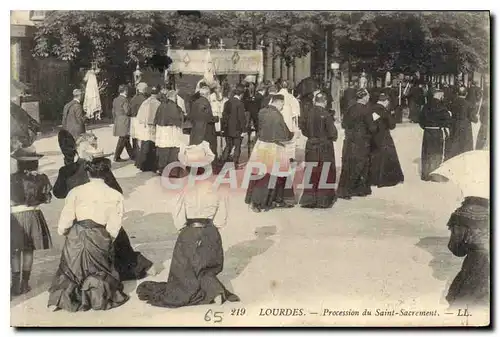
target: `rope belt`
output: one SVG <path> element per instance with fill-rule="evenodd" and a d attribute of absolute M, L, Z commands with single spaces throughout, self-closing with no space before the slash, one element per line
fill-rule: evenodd
<path fill-rule="evenodd" d="M 445 159 L 446 144 L 446 140 L 449 136 L 449 134 L 446 128 L 444 127 L 424 127 L 424 129 L 433 130 L 440 130 L 442 131 L 443 141 L 443 148 L 442 152 L 441 163 L 443 163 Z"/>

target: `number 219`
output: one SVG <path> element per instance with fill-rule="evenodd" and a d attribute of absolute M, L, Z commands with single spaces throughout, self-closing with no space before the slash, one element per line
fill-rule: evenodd
<path fill-rule="evenodd" d="M 241 316 L 245 315 L 246 311 L 245 308 L 240 308 L 236 309 L 231 309 L 231 315 L 234 316 Z"/>

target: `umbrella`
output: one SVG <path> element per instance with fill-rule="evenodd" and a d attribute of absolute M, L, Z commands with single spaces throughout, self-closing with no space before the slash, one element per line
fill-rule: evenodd
<path fill-rule="evenodd" d="M 23 147 L 27 147 L 33 144 L 36 138 L 36 134 L 40 131 L 40 124 L 33 118 L 23 109 L 15 103 L 11 102 L 11 116 L 10 120 L 11 130 L 11 139 L 17 139 L 21 143 Z"/>
<path fill-rule="evenodd" d="M 489 151 L 479 150 L 462 153 L 452 158 L 443 163 L 440 167 L 431 173 L 433 175 L 443 176 L 458 185 L 464 196 L 474 196 L 489 199 L 490 177 L 490 155 Z"/>
<path fill-rule="evenodd" d="M 301 97 L 304 97 L 311 94 L 319 88 L 319 84 L 315 79 L 311 77 L 308 77 L 300 81 L 296 88 L 295 93 Z"/>

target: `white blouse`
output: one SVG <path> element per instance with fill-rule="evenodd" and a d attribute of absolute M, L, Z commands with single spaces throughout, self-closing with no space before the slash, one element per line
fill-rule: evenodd
<path fill-rule="evenodd" d="M 188 186 L 187 181 L 184 190 L 179 196 L 176 207 L 175 222 L 176 227 L 180 229 L 186 224 L 186 219 L 207 218 L 212 219 L 215 226 L 221 228 L 227 224 L 228 212 L 228 196 L 215 189 L 211 181 L 196 181 L 193 186 Z"/>
<path fill-rule="evenodd" d="M 120 229 L 124 210 L 124 198 L 120 193 L 106 185 L 102 179 L 91 179 L 91 181 L 83 185 L 78 186 L 70 191 L 65 200 L 65 204 L 61 213 L 58 226 L 58 234 L 63 235 L 67 229 L 71 228 L 75 219 L 78 221 L 85 220 L 91 220 L 101 225 L 105 226 L 110 235 L 115 239 Z"/>

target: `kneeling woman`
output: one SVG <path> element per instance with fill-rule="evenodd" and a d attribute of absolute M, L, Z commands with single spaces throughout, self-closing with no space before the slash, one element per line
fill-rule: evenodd
<path fill-rule="evenodd" d="M 127 301 L 128 297 L 123 291 L 123 285 L 113 263 L 113 241 L 120 231 L 123 212 L 123 196 L 118 192 L 107 186 L 104 180 L 104 174 L 109 171 L 111 162 L 102 156 L 102 152 L 97 150 L 92 161 L 86 164 L 86 169 L 90 177 L 90 181 L 71 190 L 66 198 L 64 207 L 61 214 L 58 227 L 59 234 L 66 236 L 59 267 L 49 290 L 49 297 L 48 306 L 56 310 L 63 309 L 71 312 L 92 310 L 107 310 L 121 305 Z"/>
<path fill-rule="evenodd" d="M 85 169 L 87 162 L 92 160 L 92 154 L 98 146 L 97 139 L 93 134 L 87 133 L 80 136 L 76 142 L 70 134 L 64 130 L 59 131 L 59 141 L 60 147 L 65 159 L 65 165 L 60 168 L 58 177 L 54 185 L 54 196 L 61 199 L 65 198 L 72 189 L 89 182 L 89 177 Z M 153 263 L 139 252 L 133 249 L 128 235 L 122 226 L 114 243 L 114 260 L 115 266 L 119 273 L 121 281 L 145 278 L 148 273 L 154 273 Z M 123 192 L 112 172 L 110 168 L 106 171 L 100 172 L 106 185 L 122 194 Z"/>
<path fill-rule="evenodd" d="M 217 192 L 209 180 L 198 180 L 195 185 L 187 186 L 181 194 L 177 209 L 177 226 L 182 227 L 174 248 L 169 275 L 167 282 L 157 282 L 147 281 L 140 284 L 137 289 L 138 298 L 154 306 L 174 308 L 185 306 L 239 301 L 238 297 L 227 290 L 218 279 L 217 275 L 223 270 L 223 250 L 221 237 L 217 228 L 225 225 L 227 218 L 227 199 Z M 206 169 L 210 170 L 210 166 L 215 157 L 208 142 L 203 142 L 199 145 L 194 145 L 186 147 L 179 152 L 179 161 L 187 167 L 190 175 L 196 175 L 203 174 Z"/>

